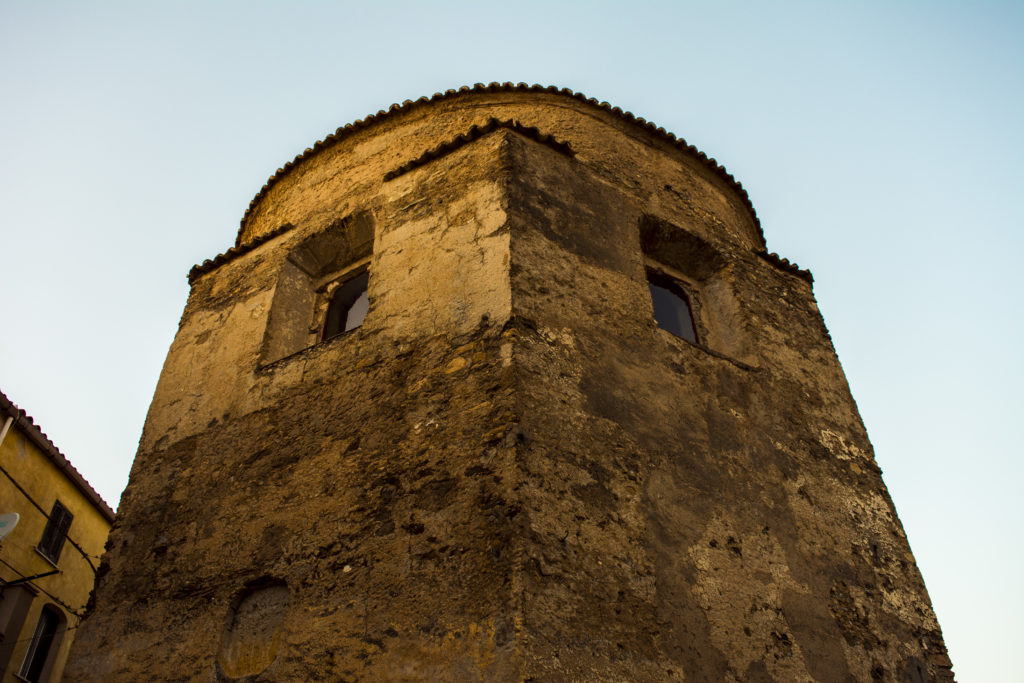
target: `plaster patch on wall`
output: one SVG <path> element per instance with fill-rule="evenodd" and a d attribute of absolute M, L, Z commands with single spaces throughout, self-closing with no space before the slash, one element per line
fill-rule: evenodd
<path fill-rule="evenodd" d="M 730 528 L 727 521 L 718 517 L 707 526 L 700 540 L 688 551 L 698 571 L 698 578 L 693 590 L 698 602 L 706 612 L 713 642 L 725 656 L 731 668 L 740 679 L 745 679 L 751 666 L 765 665 L 772 680 L 812 681 L 801 650 L 783 613 L 783 592 L 790 591 L 806 594 L 811 591 L 791 577 L 784 551 L 770 531 L 742 533 Z"/>
<path fill-rule="evenodd" d="M 842 460 L 850 460 L 855 458 L 861 460 L 866 460 L 867 457 L 863 451 L 856 446 L 851 444 L 847 444 L 845 438 L 841 435 L 824 428 L 821 432 L 820 442 L 836 457 Z"/>

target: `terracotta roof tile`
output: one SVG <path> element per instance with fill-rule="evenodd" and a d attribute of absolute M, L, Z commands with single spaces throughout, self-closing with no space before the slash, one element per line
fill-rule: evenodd
<path fill-rule="evenodd" d="M 268 233 L 256 237 L 243 245 L 235 246 L 211 259 L 207 259 L 201 264 L 193 265 L 188 274 L 188 282 L 191 284 L 202 275 L 209 272 L 243 254 L 247 253 L 262 244 L 293 229 L 293 225 L 286 223 Z"/>
<path fill-rule="evenodd" d="M 570 157 L 576 155 L 568 143 L 557 140 L 553 136 L 541 133 L 538 128 L 524 126 L 513 120 L 507 120 L 503 121 L 492 117 L 482 126 L 474 125 L 466 132 L 423 153 L 420 157 L 408 162 L 384 175 L 384 180 L 389 181 L 451 152 L 500 128 L 512 130 L 524 136 Z"/>
<path fill-rule="evenodd" d="M 532 92 L 558 94 L 569 97 L 614 114 L 669 142 L 677 148 L 696 157 L 733 187 L 741 197 L 752 216 L 763 245 L 764 238 L 759 219 L 746 191 L 738 181 L 719 163 L 672 133 L 620 108 L 573 91 L 567 88 L 548 86 L 493 82 L 486 85 L 481 83 L 437 93 L 430 97 L 422 97 L 414 101 L 408 100 L 341 127 L 312 146 L 277 170 L 251 201 L 242 218 L 235 246 L 240 246 L 241 236 L 251 212 L 271 187 L 298 163 L 313 154 L 343 139 L 354 132 L 373 125 L 392 115 L 410 110 L 423 105 L 451 99 L 465 94 L 507 92 Z"/>
<path fill-rule="evenodd" d="M 0 391 L 0 412 L 4 413 L 0 421 L 0 425 L 9 417 L 14 418 L 14 425 L 25 434 L 68 478 L 105 518 L 109 522 L 113 523 L 115 513 L 110 507 L 34 422 L 33 418 L 15 404 L 4 394 Z"/>
<path fill-rule="evenodd" d="M 802 278 L 810 283 L 813 283 L 813 277 L 810 271 L 801 268 L 795 263 L 791 262 L 787 259 L 778 255 L 777 253 L 764 251 L 758 254 L 767 261 L 784 271 L 788 272 Z"/>

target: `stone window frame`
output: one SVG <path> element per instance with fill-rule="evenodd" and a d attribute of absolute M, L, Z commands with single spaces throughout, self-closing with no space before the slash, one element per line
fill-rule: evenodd
<path fill-rule="evenodd" d="M 691 320 L 696 338 L 692 341 L 663 328 L 654 316 L 653 301 L 651 299 L 651 316 L 658 328 L 678 339 L 702 348 L 706 347 L 709 336 L 709 330 L 702 314 L 703 309 L 699 285 L 675 269 L 668 266 L 649 256 L 645 255 L 644 262 L 645 284 L 649 284 L 652 279 L 668 285 L 668 289 L 672 290 L 684 300 L 688 307 Z"/>
<path fill-rule="evenodd" d="M 315 287 L 316 294 L 309 332 L 311 339 L 311 346 L 329 341 L 350 334 L 363 325 L 371 313 L 373 301 L 369 298 L 371 274 L 370 267 L 373 255 L 357 260 L 340 270 L 320 278 Z M 368 274 L 367 287 L 368 305 L 366 315 L 361 323 L 353 329 L 339 332 L 328 337 L 326 333 L 327 316 L 335 293 L 348 282 L 364 274 Z"/>

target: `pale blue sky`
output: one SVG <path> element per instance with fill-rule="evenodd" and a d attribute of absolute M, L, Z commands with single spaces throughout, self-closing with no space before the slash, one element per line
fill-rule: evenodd
<path fill-rule="evenodd" d="M 185 301 L 187 268 L 230 247 L 248 201 L 278 167 L 339 126 L 403 100 L 474 82 L 521 81 L 566 86 L 632 111 L 677 134 L 722 163 L 748 188 L 771 249 L 814 271 L 816 293 L 932 597 L 961 681 L 1022 681 L 1016 655 L 1024 630 L 1022 474 L 1022 285 L 1016 267 L 1024 242 L 1024 3 L 860 2 L 497 3 L 25 2 L 0 1 L 0 302 L 0 389 L 28 411 L 113 506 L 124 486 L 149 400 Z"/>

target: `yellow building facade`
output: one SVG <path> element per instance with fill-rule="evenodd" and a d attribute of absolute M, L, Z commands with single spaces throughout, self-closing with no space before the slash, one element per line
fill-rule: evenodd
<path fill-rule="evenodd" d="M 114 512 L 27 415 L 0 392 L 0 536 L 0 637 L 0 683 L 38 683 L 59 681 L 75 630 L 86 607 L 113 518 Z"/>

